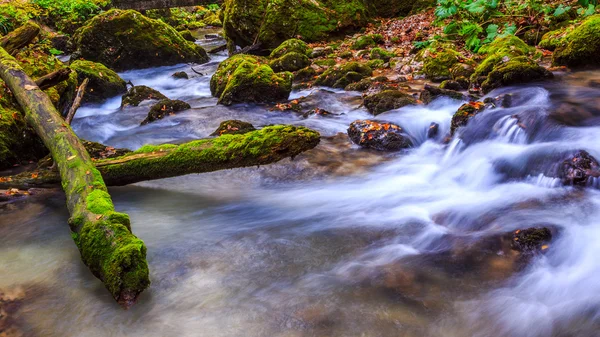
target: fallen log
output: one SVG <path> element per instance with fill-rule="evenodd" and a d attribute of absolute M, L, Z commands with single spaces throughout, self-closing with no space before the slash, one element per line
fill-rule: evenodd
<path fill-rule="evenodd" d="M 20 27 L 4 36 L 5 37 L 0 38 L 0 45 L 8 54 L 12 54 L 13 52 L 26 46 L 32 42 L 38 35 L 40 31 L 40 27 L 32 21 L 28 21 Z"/>
<path fill-rule="evenodd" d="M 41 77 L 35 80 L 36 85 L 42 90 L 45 90 L 55 86 L 64 81 L 68 79 L 71 72 L 71 68 L 63 68 L 58 70 Z"/>
<path fill-rule="evenodd" d="M 138 182 L 172 177 L 186 174 L 212 172 L 218 170 L 269 164 L 290 157 L 294 157 L 301 153 L 317 146 L 320 140 L 319 133 L 303 127 L 279 125 L 266 127 L 262 129 L 239 135 L 224 135 L 217 138 L 199 140 L 179 145 L 168 145 L 145 146 L 134 152 L 115 158 L 98 160 L 94 163 L 108 186 L 120 186 Z M 61 181 L 59 174 L 55 170 L 40 169 L 7 177 L 0 177 L 0 188 L 4 189 L 13 188 L 26 189 L 31 188 L 56 187 Z"/>
<path fill-rule="evenodd" d="M 58 168 L 70 215 L 69 223 L 73 238 L 79 249 L 83 261 L 95 276 L 101 280 L 118 303 L 127 308 L 134 304 L 139 294 L 150 285 L 149 272 L 146 260 L 146 248 L 143 242 L 131 233 L 129 215 L 115 212 L 113 203 L 100 173 L 95 167 L 81 142 L 56 110 L 48 97 L 24 72 L 16 60 L 7 53 L 4 49 L 0 48 L 0 77 L 6 84 L 23 110 L 28 122 L 35 130 L 49 150 Z"/>

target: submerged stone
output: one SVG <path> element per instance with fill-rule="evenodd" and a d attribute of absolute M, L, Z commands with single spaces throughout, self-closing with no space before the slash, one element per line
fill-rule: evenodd
<path fill-rule="evenodd" d="M 381 151 L 396 151 L 408 148 L 413 146 L 411 139 L 405 134 L 400 126 L 391 123 L 368 120 L 357 120 L 352 123 L 347 131 L 352 142 L 363 147 Z"/>
<path fill-rule="evenodd" d="M 175 100 L 163 99 L 153 106 L 148 114 L 147 118 L 140 125 L 145 125 L 152 122 L 163 118 L 169 115 L 173 115 L 179 112 L 190 109 L 192 107 L 187 103 L 179 100 Z"/>
<path fill-rule="evenodd" d="M 597 160 L 586 151 L 580 150 L 569 158 L 563 161 L 559 169 L 559 177 L 562 181 L 563 185 L 586 187 L 590 183 L 592 179 L 600 177 L 600 165 Z"/>

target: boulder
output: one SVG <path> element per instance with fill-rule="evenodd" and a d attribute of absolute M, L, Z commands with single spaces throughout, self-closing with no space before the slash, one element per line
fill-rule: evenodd
<path fill-rule="evenodd" d="M 317 75 L 317 73 L 315 69 L 311 67 L 307 67 L 302 69 L 301 69 L 294 73 L 294 81 L 300 81 L 300 82 L 304 81 L 308 81 L 314 79 Z"/>
<path fill-rule="evenodd" d="M 309 46 L 303 41 L 298 39 L 292 38 L 294 39 L 289 39 L 283 42 L 283 43 L 273 50 L 269 57 L 272 59 L 276 59 L 293 52 L 303 55 L 308 55 L 310 50 Z"/>
<path fill-rule="evenodd" d="M 423 62 L 423 72 L 427 77 L 429 79 L 435 82 L 440 82 L 452 78 L 451 69 L 462 60 L 462 54 L 450 49 L 446 49 L 436 54 L 426 57 Z"/>
<path fill-rule="evenodd" d="M 523 56 L 514 58 L 506 62 L 502 62 L 494 66 L 492 70 L 488 75 L 486 80 L 481 85 L 483 92 L 487 93 L 499 87 L 527 83 L 549 79 L 554 77 L 552 73 L 545 68 L 528 58 Z"/>
<path fill-rule="evenodd" d="M 187 41 L 191 42 L 195 42 L 196 40 L 196 39 L 193 35 L 189 30 L 184 30 L 179 32 L 183 38 Z"/>
<path fill-rule="evenodd" d="M 220 136 L 226 134 L 242 134 L 250 132 L 256 130 L 252 124 L 243 121 L 237 120 L 229 120 L 220 123 L 220 125 L 215 132 L 212 133 L 211 136 Z"/>
<path fill-rule="evenodd" d="M 103 65 L 104 64 L 83 60 L 77 60 L 70 64 L 70 68 L 76 71 L 77 73 L 79 83 L 82 83 L 85 78 L 90 79 L 83 99 L 84 102 L 99 102 L 112 97 L 125 93 L 127 90 L 126 83 L 117 73 Z"/>
<path fill-rule="evenodd" d="M 451 122 L 450 133 L 452 137 L 456 130 L 460 127 L 466 126 L 471 118 L 472 118 L 481 112 L 485 109 L 485 104 L 482 102 L 470 102 L 466 104 L 463 104 L 453 116 Z"/>
<path fill-rule="evenodd" d="M 368 23 L 368 10 L 364 0 L 333 1 L 323 0 L 299 1 L 289 1 L 249 0 L 226 0 L 223 15 L 223 26 L 226 37 L 234 44 L 243 48 L 258 43 L 265 49 L 272 50 L 288 39 L 299 36 L 304 40 L 310 42 L 322 40 L 336 33 L 342 33 L 362 27 Z"/>
<path fill-rule="evenodd" d="M 169 115 L 173 115 L 179 112 L 190 109 L 192 107 L 187 103 L 179 100 L 175 100 L 163 99 L 156 104 L 152 106 L 152 107 L 145 120 L 140 125 L 145 125 L 147 124 L 163 118 Z"/>
<path fill-rule="evenodd" d="M 373 48 L 370 53 L 370 59 L 373 60 L 382 60 L 385 62 L 389 62 L 391 58 L 395 56 L 395 54 L 391 52 L 389 52 L 381 48 Z"/>
<path fill-rule="evenodd" d="M 458 91 L 446 89 L 442 89 L 441 86 L 437 87 L 427 84 L 426 84 L 423 91 L 421 93 L 419 98 L 423 103 L 428 104 L 436 98 L 443 96 L 451 98 L 457 100 L 465 100 L 466 96 L 462 93 Z"/>
<path fill-rule="evenodd" d="M 184 71 L 180 71 L 173 74 L 172 77 L 176 79 L 189 79 L 189 75 L 185 72 Z"/>
<path fill-rule="evenodd" d="M 359 37 L 353 42 L 353 43 L 351 47 L 353 50 L 362 50 L 368 47 L 376 46 L 377 44 L 375 40 L 369 35 L 364 35 Z"/>
<path fill-rule="evenodd" d="M 77 48 L 74 54 L 74 59 L 81 58 L 99 62 L 117 71 L 171 65 L 182 63 L 207 63 L 209 58 L 204 49 L 192 42 L 187 41 L 172 27 L 161 21 L 148 18 L 133 10 L 122 10 L 112 9 L 95 17 L 87 22 L 86 25 L 77 30 L 73 39 Z"/>
<path fill-rule="evenodd" d="M 566 35 L 559 43 L 553 55 L 553 65 L 564 65 L 573 68 L 596 67 L 600 66 L 600 15 L 594 15 L 586 20 L 578 27 Z"/>
<path fill-rule="evenodd" d="M 289 52 L 282 56 L 271 61 L 269 64 L 273 71 L 278 72 L 288 71 L 293 72 L 308 67 L 311 63 L 309 59 L 305 54 L 301 54 L 297 52 Z"/>
<path fill-rule="evenodd" d="M 451 80 L 446 80 L 441 83 L 439 87 L 441 89 L 445 89 L 455 91 L 459 91 L 468 89 L 468 86 L 466 89 L 462 84 L 457 81 Z"/>
<path fill-rule="evenodd" d="M 373 71 L 369 66 L 355 62 L 350 62 L 343 65 L 329 69 L 319 76 L 315 82 L 315 85 L 320 86 L 326 86 L 336 88 L 344 88 L 352 83 L 358 82 L 363 79 L 372 76 Z"/>
<path fill-rule="evenodd" d="M 384 112 L 400 108 L 408 105 L 412 105 L 417 103 L 416 99 L 411 95 L 398 90 L 385 90 L 385 91 L 365 97 L 364 104 L 368 111 L 375 116 L 380 114 Z"/>
<path fill-rule="evenodd" d="M 600 176 L 600 165 L 597 160 L 584 150 L 580 150 L 569 158 L 563 161 L 559 168 L 558 175 L 564 185 L 573 186 L 578 186 L 583 187 L 587 186 L 590 180 Z"/>
<path fill-rule="evenodd" d="M 211 92 L 213 96 L 218 97 L 220 104 L 229 105 L 236 103 L 249 102 L 264 103 L 287 99 L 292 89 L 292 84 L 293 74 L 289 72 L 276 73 L 269 65 L 264 64 L 265 60 L 257 57 L 246 55 L 236 55 L 225 61 L 220 64 L 216 72 L 211 79 Z"/>
<path fill-rule="evenodd" d="M 405 134 L 400 126 L 390 123 L 368 120 L 357 120 L 351 124 L 347 132 L 352 142 L 363 147 L 381 151 L 396 151 L 408 148 L 413 146 L 411 139 Z"/>
<path fill-rule="evenodd" d="M 138 106 L 142 102 L 146 100 L 164 100 L 168 98 L 158 91 L 149 87 L 141 85 L 130 88 L 126 94 L 122 96 L 121 108 L 129 106 Z"/>

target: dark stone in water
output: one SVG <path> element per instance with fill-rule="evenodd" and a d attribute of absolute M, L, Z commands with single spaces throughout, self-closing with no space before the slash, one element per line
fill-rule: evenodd
<path fill-rule="evenodd" d="M 503 108 L 510 108 L 512 105 L 512 95 L 508 94 L 503 94 L 505 95 L 500 95 L 495 97 L 491 97 L 485 98 L 483 102 L 486 104 L 486 108 L 495 108 L 499 106 Z"/>
<path fill-rule="evenodd" d="M 439 132 L 439 124 L 434 122 L 432 122 L 428 129 L 427 136 L 428 139 L 431 139 L 436 138 Z"/>
<path fill-rule="evenodd" d="M 252 124 L 243 121 L 237 120 L 229 120 L 221 123 L 219 127 L 216 131 L 211 134 L 211 136 L 220 136 L 226 134 L 242 134 L 250 132 L 256 130 Z"/>
<path fill-rule="evenodd" d="M 428 104 L 436 98 L 442 96 L 448 97 L 457 100 L 464 100 L 467 98 L 462 93 L 454 90 L 444 89 L 426 84 L 423 90 L 420 95 L 420 99 L 423 103 Z"/>
<path fill-rule="evenodd" d="M 511 248 L 522 253 L 529 253 L 546 250 L 547 246 L 546 244 L 550 242 L 552 238 L 552 234 L 551 230 L 545 227 L 539 228 L 531 228 L 523 230 L 518 230 L 514 232 L 511 244 Z"/>
<path fill-rule="evenodd" d="M 454 135 L 455 131 L 460 127 L 466 126 L 471 118 L 472 118 L 481 112 L 485 109 L 485 103 L 481 102 L 471 102 L 466 104 L 462 105 L 452 118 L 450 131 L 451 135 Z"/>
<path fill-rule="evenodd" d="M 189 79 L 189 77 L 187 73 L 183 71 L 181 71 L 173 74 L 172 77 L 178 79 Z"/>
<path fill-rule="evenodd" d="M 561 178 L 564 185 L 580 186 L 584 187 L 588 184 L 588 180 L 591 178 L 600 176 L 599 165 L 598 161 L 587 152 L 583 150 L 581 150 L 567 160 L 563 161 L 559 169 L 559 177 Z"/>
<path fill-rule="evenodd" d="M 130 88 L 126 94 L 122 96 L 121 108 L 129 106 L 138 106 L 142 102 L 146 100 L 163 100 L 168 98 L 158 91 L 146 86 L 141 85 Z"/>
<path fill-rule="evenodd" d="M 190 109 L 191 107 L 188 103 L 178 100 L 174 100 L 164 99 L 159 102 L 152 107 L 147 117 L 140 125 L 144 125 L 149 123 L 163 118 L 169 115 L 172 115 L 182 111 Z"/>
<path fill-rule="evenodd" d="M 347 132 L 352 142 L 363 147 L 374 149 L 380 151 L 396 151 L 407 148 L 412 147 L 413 144 L 409 137 L 405 134 L 400 126 L 390 123 L 367 120 L 357 120 L 351 124 Z"/>

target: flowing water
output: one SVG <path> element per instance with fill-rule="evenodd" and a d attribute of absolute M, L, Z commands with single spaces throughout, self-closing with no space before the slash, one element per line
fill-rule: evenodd
<path fill-rule="evenodd" d="M 81 108 L 73 125 L 80 137 L 118 147 L 136 148 L 147 143 L 179 142 L 208 136 L 224 120 L 238 118 L 259 126 L 282 123 L 310 126 L 326 136 L 318 148 L 295 159 L 260 168 L 247 168 L 147 182 L 111 190 L 117 210 L 130 214 L 134 232 L 147 243 L 152 284 L 130 311 L 123 311 L 83 265 L 69 235 L 63 198 L 58 193 L 0 207 L 0 290 L 19 287 L 26 293 L 14 323 L 27 336 L 314 336 L 499 337 L 598 336 L 600 320 L 600 191 L 560 186 L 552 174 L 558 160 L 571 151 L 583 149 L 600 159 L 599 90 L 585 84 L 600 73 L 571 74 L 561 82 L 501 89 L 491 94 L 513 93 L 513 107 L 488 110 L 474 118 L 448 146 L 440 143 L 460 102 L 440 98 L 427 106 L 407 107 L 380 115 L 377 119 L 399 123 L 417 145 L 404 153 L 386 154 L 359 149 L 337 133 L 344 132 L 352 121 L 370 116 L 360 105 L 359 94 L 319 89 L 292 93 L 294 98 L 306 96 L 305 104 L 328 110 L 334 115 L 304 117 L 293 112 L 269 111 L 269 107 L 253 105 L 217 106 L 209 91 L 209 76 L 226 56 L 214 56 L 211 63 L 190 69 L 188 65 L 133 71 L 122 74 L 125 79 L 153 87 L 170 97 L 190 102 L 192 110 L 140 127 L 149 106 L 119 110 L 120 98 Z M 551 227 L 556 234 L 547 252 L 525 261 L 509 248 L 505 233 L 535 226 Z M 426 133 L 431 122 L 440 123 L 440 139 L 428 140 Z M 169 76 L 180 69 L 189 72 L 191 80 L 175 80 Z"/>

